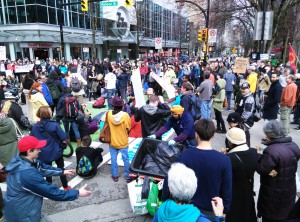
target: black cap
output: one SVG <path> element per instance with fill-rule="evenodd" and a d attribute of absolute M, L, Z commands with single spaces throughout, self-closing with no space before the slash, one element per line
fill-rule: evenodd
<path fill-rule="evenodd" d="M 239 123 L 243 120 L 242 119 L 239 113 L 235 112 L 231 113 L 230 113 L 227 118 L 227 122 L 234 123 Z"/>
<path fill-rule="evenodd" d="M 240 89 L 249 89 L 250 87 L 249 83 L 248 82 L 244 82 L 240 85 Z"/>

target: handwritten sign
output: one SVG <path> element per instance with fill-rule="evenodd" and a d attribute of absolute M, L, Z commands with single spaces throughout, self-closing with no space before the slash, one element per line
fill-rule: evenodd
<path fill-rule="evenodd" d="M 156 80 L 159 85 L 166 91 L 169 99 L 174 98 L 175 96 L 175 90 L 174 86 L 169 83 L 168 83 L 162 78 L 153 73 L 150 73 L 151 77 Z"/>
<path fill-rule="evenodd" d="M 136 103 L 136 107 L 139 108 L 145 105 L 145 101 L 143 89 L 141 81 L 140 70 L 138 69 L 134 69 L 132 72 L 131 80 L 132 82 L 134 92 Z"/>
<path fill-rule="evenodd" d="M 248 58 L 237 57 L 234 63 L 234 65 L 233 72 L 236 73 L 242 73 L 242 74 L 246 72 L 247 67 L 249 63 L 249 62 Z"/>

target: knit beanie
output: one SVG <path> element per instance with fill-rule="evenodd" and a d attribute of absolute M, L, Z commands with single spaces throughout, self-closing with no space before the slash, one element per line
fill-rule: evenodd
<path fill-rule="evenodd" d="M 246 137 L 245 132 L 241 129 L 236 127 L 232 127 L 234 128 L 229 129 L 226 134 L 226 138 L 233 144 L 238 145 L 245 144 L 246 142 Z"/>
<path fill-rule="evenodd" d="M 170 111 L 174 114 L 181 115 L 182 115 L 183 111 L 184 113 L 184 108 L 182 106 L 178 105 L 174 105 L 174 107 L 173 105 Z"/>

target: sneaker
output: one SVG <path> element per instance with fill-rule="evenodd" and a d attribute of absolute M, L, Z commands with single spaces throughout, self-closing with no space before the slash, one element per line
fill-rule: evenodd
<path fill-rule="evenodd" d="M 64 191 L 67 191 L 73 188 L 70 186 L 68 186 L 64 188 Z"/>
<path fill-rule="evenodd" d="M 293 129 L 296 129 L 294 130 L 300 131 L 300 127 L 297 127 Z"/>
<path fill-rule="evenodd" d="M 126 182 L 128 183 L 132 182 L 135 178 L 131 177 L 130 178 L 126 178 Z"/>
<path fill-rule="evenodd" d="M 118 182 L 118 177 L 113 177 L 112 175 L 112 178 L 114 182 Z"/>

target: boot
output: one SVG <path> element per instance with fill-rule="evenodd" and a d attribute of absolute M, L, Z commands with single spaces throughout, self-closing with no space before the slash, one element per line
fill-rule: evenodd
<path fill-rule="evenodd" d="M 77 147 L 80 147 L 81 145 L 81 139 L 76 139 L 77 143 Z"/>

